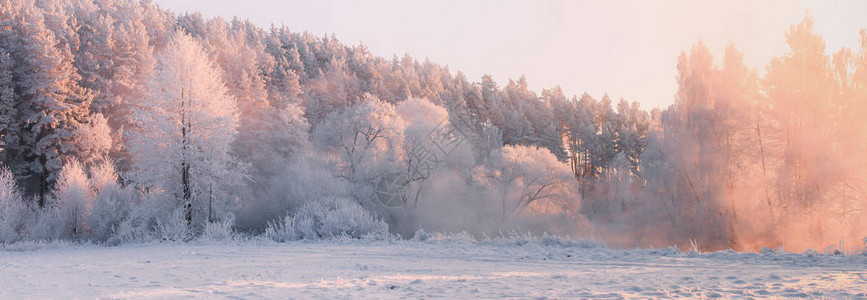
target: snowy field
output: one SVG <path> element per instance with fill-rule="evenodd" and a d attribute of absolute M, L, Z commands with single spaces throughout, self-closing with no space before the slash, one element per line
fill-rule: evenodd
<path fill-rule="evenodd" d="M 548 243 L 478 243 L 455 241 L 420 242 L 370 241 L 289 242 L 287 243 L 243 242 L 224 244 L 168 244 L 134 245 L 107 248 L 96 246 L 40 246 L 35 250 L 22 245 L 0 252 L 0 299 L 33 298 L 334 298 L 409 298 L 432 297 L 459 298 L 497 297 L 518 298 L 621 298 L 671 297 L 675 298 L 752 297 L 867 298 L 867 255 L 844 256 L 779 253 L 731 253 L 689 254 L 670 249 L 646 250 L 614 250 Z"/>

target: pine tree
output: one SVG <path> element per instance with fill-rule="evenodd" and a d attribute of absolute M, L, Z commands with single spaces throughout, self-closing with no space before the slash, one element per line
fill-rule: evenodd
<path fill-rule="evenodd" d="M 35 7 L 16 3 L 3 3 L 4 10 L 0 15 L 0 23 L 3 28 L 0 38 L 3 47 L 9 51 L 14 62 L 12 77 L 18 95 L 17 116 L 10 127 L 16 133 L 15 138 L 16 149 L 7 153 L 7 160 L 14 173 L 25 181 L 25 189 L 38 195 L 39 205 L 44 205 L 44 201 L 56 179 L 64 160 L 74 155 L 74 130 L 82 123 L 87 123 L 87 114 L 91 100 L 90 92 L 78 85 L 79 76 L 73 65 L 70 44 L 58 38 L 49 28 L 41 10 Z"/>

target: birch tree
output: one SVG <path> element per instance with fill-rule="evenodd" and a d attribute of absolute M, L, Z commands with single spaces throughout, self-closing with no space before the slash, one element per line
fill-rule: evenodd
<path fill-rule="evenodd" d="M 174 199 L 183 207 L 183 215 L 188 227 L 201 224 L 221 215 L 216 212 L 228 205 L 231 188 L 244 178 L 244 169 L 230 153 L 230 145 L 235 138 L 239 115 L 235 99 L 229 95 L 218 70 L 207 57 L 198 42 L 184 33 L 175 32 L 163 52 L 158 54 L 154 74 L 149 78 L 147 95 L 135 109 L 132 117 L 139 130 L 130 134 L 130 150 L 134 157 L 134 171 L 131 179 L 141 187 L 161 191 L 170 199 Z"/>

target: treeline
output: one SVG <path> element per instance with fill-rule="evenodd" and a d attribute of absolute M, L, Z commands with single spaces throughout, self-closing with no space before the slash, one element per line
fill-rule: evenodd
<path fill-rule="evenodd" d="M 863 248 L 862 240 L 867 234 L 864 211 L 867 201 L 866 186 L 867 133 L 863 116 L 867 113 L 867 30 L 860 31 L 860 49 L 854 50 L 843 48 L 828 55 L 823 38 L 813 30 L 813 19 L 808 16 L 800 23 L 790 27 L 785 36 L 790 51 L 770 61 L 762 78 L 744 65 L 741 53 L 733 46 L 728 47 L 720 63 L 716 64 L 707 46 L 700 42 L 678 58 L 678 88 L 675 104 L 662 113 L 658 129 L 651 135 L 644 159 L 648 190 L 655 204 L 664 208 L 658 215 L 680 216 L 669 218 L 669 232 L 695 239 L 711 248 L 757 249 L 771 245 L 791 250 L 817 249 L 846 251 Z"/>
<path fill-rule="evenodd" d="M 862 208 L 864 146 L 865 51 L 842 50 L 829 57 L 809 18 L 786 34 L 792 52 L 771 62 L 763 79 L 743 64 L 741 54 L 731 46 L 719 66 L 701 42 L 678 60 L 679 86 L 675 104 L 665 110 L 643 111 L 636 102 L 584 95 L 567 98 L 559 87 L 533 92 L 523 77 L 501 86 L 486 75 L 476 82 L 431 61 L 421 62 L 409 56 L 386 58 L 370 54 L 364 45 L 348 46 L 331 36 L 319 37 L 274 26 L 265 30 L 243 20 L 204 19 L 200 14 L 175 15 L 147 1 L 47 1 L 0 0 L 0 160 L 8 170 L 0 182 L 0 198 L 11 208 L 0 216 L 7 229 L 4 240 L 67 238 L 98 241 L 118 241 L 158 237 L 188 239 L 235 221 L 236 230 L 268 234 L 278 240 L 382 232 L 385 223 L 391 232 L 410 236 L 418 228 L 489 234 L 515 229 L 578 236 L 594 234 L 626 246 L 702 245 L 706 249 L 784 246 L 789 249 L 824 247 L 845 240 L 847 250 L 865 233 Z M 399 208 L 382 205 L 377 185 L 403 175 Z M 445 152 L 437 134 L 445 127 L 454 147 Z"/>
<path fill-rule="evenodd" d="M 29 178 L 28 191 L 46 194 L 53 184 L 62 161 L 68 155 L 87 160 L 104 153 L 86 153 L 85 146 L 59 148 L 61 141 L 76 145 L 80 137 L 69 132 L 86 124 L 98 113 L 107 119 L 117 144 L 122 133 L 129 127 L 130 109 L 146 93 L 145 80 L 154 67 L 154 55 L 163 49 L 174 31 L 181 30 L 197 39 L 209 57 L 220 69 L 232 96 L 245 113 L 258 106 L 280 109 L 291 103 L 303 108 L 305 117 L 314 128 L 330 113 L 358 101 L 366 92 L 392 104 L 414 97 L 427 99 L 444 107 L 467 107 L 479 123 L 489 121 L 502 130 L 504 143 L 541 145 L 562 158 L 566 157 L 561 135 L 569 136 L 576 151 L 586 155 L 579 160 L 590 166 L 579 168 L 596 177 L 609 166 L 615 152 L 625 151 L 630 161 L 637 162 L 649 122 L 647 115 L 635 103 L 619 102 L 615 112 L 607 95 L 599 102 L 587 94 L 569 100 L 558 87 L 543 91 L 541 97 L 528 89 L 524 77 L 501 88 L 488 75 L 473 84 L 459 72 L 453 76 L 446 67 L 427 61 L 422 63 L 409 56 L 388 59 L 371 55 L 364 45 L 348 46 L 340 43 L 333 37 L 316 37 L 308 33 L 294 33 L 284 27 L 274 27 L 267 31 L 241 20 L 204 19 L 200 14 L 176 16 L 147 2 L 120 1 L 5 1 L 3 53 L 5 77 L 4 112 L 5 161 L 15 172 L 18 178 Z M 125 170 L 130 159 L 116 145 L 107 156 Z M 34 113 L 50 116 L 47 120 L 34 120 Z M 29 137 L 21 132 L 30 132 L 38 137 Z"/>
<path fill-rule="evenodd" d="M 3 1 L 2 30 L 2 99 L 2 161 L 14 180 L 6 182 L 7 191 L 20 197 L 23 218 L 6 218 L 14 231 L 6 240 L 57 238 L 105 240 L 115 237 L 161 235 L 179 221 L 191 235 L 200 235 L 210 223 L 237 218 L 237 229 L 257 233 L 285 218 L 303 215 L 299 208 L 337 210 L 348 202 L 373 213 L 368 217 L 386 220 L 393 232 L 410 234 L 422 225 L 435 229 L 443 223 L 422 224 L 421 219 L 438 219 L 381 207 L 372 188 L 384 176 L 408 168 L 413 152 L 439 124 L 461 117 L 466 137 L 449 162 L 440 154 L 441 172 L 412 178 L 412 205 L 418 207 L 436 199 L 436 178 L 459 169 L 471 186 L 458 187 L 461 205 L 491 208 L 491 232 L 536 200 L 553 198 L 552 189 L 568 188 L 568 167 L 534 168 L 533 179 L 522 180 L 538 159 L 552 164 L 551 153 L 532 147 L 502 149 L 503 144 L 547 147 L 564 159 L 561 129 L 550 103 L 567 101 L 558 88 L 547 92 L 544 100 L 528 89 L 524 78 L 501 88 L 488 77 L 476 83 L 437 64 L 418 61 L 408 56 L 387 59 L 370 54 L 363 45 L 347 46 L 332 38 L 292 32 L 284 27 L 260 28 L 241 20 L 204 19 L 199 13 L 177 16 L 146 1 Z M 584 110 L 601 114 L 599 125 L 615 116 L 606 97 L 600 105 L 587 95 L 585 101 L 595 106 Z M 579 204 L 579 195 L 559 193 L 558 204 Z M 94 209 L 104 206 L 116 207 L 115 216 L 97 216 Z M 499 179 L 500 170 L 511 166 L 510 178 Z M 94 234 L 95 227 L 109 228 L 105 234 Z M 71 186 L 82 191 L 66 196 Z M 118 189 L 100 188 L 109 182 Z M 468 194 L 485 199 L 472 202 Z M 309 213 L 323 218 L 330 213 Z"/>

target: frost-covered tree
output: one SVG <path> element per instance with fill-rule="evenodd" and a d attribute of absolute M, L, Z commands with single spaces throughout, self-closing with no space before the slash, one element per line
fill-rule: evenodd
<path fill-rule="evenodd" d="M 532 205 L 550 206 L 557 207 L 557 210 L 562 210 L 577 203 L 578 197 L 573 188 L 575 183 L 568 165 L 557 160 L 556 156 L 546 149 L 533 146 L 519 146 L 507 145 L 502 148 L 502 152 L 499 158 L 493 162 L 493 166 L 488 175 L 497 185 L 497 189 L 503 194 L 501 211 L 503 218 L 519 214 Z"/>
<path fill-rule="evenodd" d="M 402 102 L 396 107 L 396 111 L 403 121 L 406 126 L 403 133 L 405 138 L 405 151 L 409 153 L 415 147 L 421 147 L 430 148 L 430 150 L 436 150 L 436 145 L 431 144 L 431 140 L 439 136 L 432 136 L 438 128 L 448 128 L 450 125 L 447 111 L 443 107 L 436 105 L 425 99 L 409 99 Z M 438 155 L 437 160 L 441 160 L 445 158 L 443 153 L 439 151 L 432 154 Z M 462 138 L 458 132 L 458 138 Z"/>
<path fill-rule="evenodd" d="M 205 51 L 221 70 L 229 94 L 236 99 L 239 111 L 238 133 L 232 144 L 232 152 L 239 160 L 250 164 L 250 189 L 253 197 L 262 197 L 271 179 L 285 168 L 288 161 L 300 152 L 308 151 L 310 146 L 307 122 L 303 115 L 304 110 L 300 108 L 300 86 L 293 70 L 288 66 L 275 62 L 276 57 L 272 57 L 265 51 L 264 32 L 251 24 L 236 19 L 228 23 L 218 19 L 206 21 L 199 15 L 189 15 L 183 17 L 182 25 L 189 30 L 196 31 Z"/>
<path fill-rule="evenodd" d="M 373 96 L 367 95 L 363 101 L 338 112 L 328 115 L 324 123 L 316 129 L 314 136 L 317 146 L 321 147 L 332 153 L 339 158 L 340 163 L 337 175 L 354 183 L 372 181 L 373 177 L 380 176 L 388 172 L 393 172 L 395 163 L 402 154 L 404 122 L 397 114 L 393 105 L 387 103 Z"/>
<path fill-rule="evenodd" d="M 558 86 L 536 93 L 522 76 L 499 86 L 492 76 L 470 79 L 446 67 L 406 55 L 379 58 L 362 45 L 348 46 L 331 36 L 318 36 L 275 26 L 264 30 L 247 21 L 206 18 L 197 13 L 177 15 L 148 1 L 104 0 L 0 0 L 0 159 L 15 176 L 21 198 L 44 200 L 45 208 L 20 206 L 4 213 L 0 234 L 6 242 L 29 238 L 87 238 L 99 242 L 183 237 L 190 229 L 200 230 L 205 219 L 222 216 L 227 203 L 238 203 L 238 226 L 255 233 L 281 217 L 285 229 L 295 220 L 322 220 L 304 214 L 370 217 L 365 212 L 388 219 L 393 232 L 410 234 L 419 226 L 454 231 L 483 227 L 488 233 L 532 219 L 550 221 L 551 214 L 574 213 L 579 197 L 582 211 L 597 228 L 628 228 L 637 245 L 688 245 L 690 239 L 705 249 L 747 249 L 782 245 L 795 251 L 863 237 L 863 206 L 867 193 L 867 121 L 867 31 L 861 31 L 861 49 L 840 49 L 829 56 L 809 17 L 785 34 L 790 51 L 772 60 L 763 79 L 743 63 L 743 55 L 731 46 L 717 65 L 706 46 L 697 46 L 678 58 L 678 89 L 674 106 L 647 114 L 634 102 L 585 94 L 568 98 Z M 409 172 L 422 161 L 413 150 L 430 144 L 431 132 L 444 126 L 460 127 L 465 138 L 452 155 L 438 156 L 439 169 L 414 177 L 414 191 L 421 191 L 417 205 L 391 210 L 371 201 L 373 185 L 382 175 Z M 60 206 L 75 203 L 71 186 L 87 186 L 89 210 L 61 214 Z M 567 160 L 572 178 L 550 190 L 543 171 L 561 172 Z M 242 183 L 231 167 L 249 165 L 248 181 Z M 346 200 L 358 202 L 363 208 L 340 209 Z M 7 171 L 3 186 L 15 186 Z M 323 229 L 304 225 L 306 232 Z M 480 218 L 493 221 L 478 227 Z"/>
<path fill-rule="evenodd" d="M 828 244 L 843 240 L 853 240 L 858 234 L 844 233 L 836 228 L 852 226 L 864 217 L 854 210 L 841 208 L 863 205 L 864 176 L 863 119 L 863 93 L 859 96 L 857 91 L 860 87 L 857 78 L 863 79 L 863 69 L 855 65 L 846 65 L 840 54 L 851 52 L 844 48 L 833 59 L 826 51 L 825 41 L 814 29 L 813 19 L 807 15 L 803 21 L 790 27 L 786 34 L 789 51 L 771 61 L 762 83 L 768 103 L 765 115 L 770 119 L 763 132 L 765 141 L 768 172 L 776 177 L 771 194 L 779 201 L 773 204 L 786 211 L 778 220 L 782 242 L 798 249 L 804 249 L 817 244 Z"/>
<path fill-rule="evenodd" d="M 98 113 L 103 115 L 111 132 L 114 142 L 109 149 L 108 157 L 116 163 L 121 170 L 127 170 L 131 161 L 126 148 L 122 146 L 125 142 L 124 131 L 130 129 L 131 103 L 144 96 L 145 81 L 153 69 L 153 50 L 160 42 L 149 37 L 149 30 L 158 30 L 162 28 L 162 24 L 156 20 L 147 20 L 154 7 L 150 3 L 110 0 L 112 1 L 73 1 L 65 4 L 67 10 L 71 10 L 76 19 L 75 31 L 78 35 L 78 47 L 73 50 L 74 64 L 81 76 L 80 85 L 92 91 L 94 97 L 90 110 L 92 114 Z M 87 163 L 88 158 L 82 158 L 83 162 Z"/>
<path fill-rule="evenodd" d="M 93 194 L 90 188 L 89 180 L 81 164 L 76 160 L 70 160 L 64 166 L 60 173 L 57 183 L 53 192 L 53 201 L 47 210 L 50 213 L 45 217 L 55 219 L 51 221 L 46 220 L 45 226 L 52 225 L 48 231 L 55 231 L 49 237 L 53 238 L 76 239 L 83 239 L 89 236 L 89 229 L 87 225 L 87 220 L 93 199 Z"/>
<path fill-rule="evenodd" d="M 307 119 L 310 121 L 311 125 L 316 126 L 322 122 L 326 116 L 344 106 L 351 105 L 358 96 L 358 92 L 353 90 L 353 80 L 345 69 L 345 65 L 343 61 L 336 61 L 329 64 L 328 68 L 324 75 L 310 81 L 304 92 L 306 96 L 306 106 L 305 110 Z"/>
<path fill-rule="evenodd" d="M 263 37 L 265 45 L 264 50 L 273 61 L 273 65 L 262 70 L 269 76 L 266 76 L 269 100 L 272 105 L 279 108 L 288 103 L 296 102 L 300 100 L 302 92 L 300 82 L 300 75 L 304 74 L 304 66 L 300 59 L 300 55 L 292 40 L 292 35 L 286 27 L 271 27 L 271 33 Z"/>
<path fill-rule="evenodd" d="M 47 14 L 30 3 L 8 1 L 0 5 L 5 8 L 0 12 L 0 47 L 8 51 L 13 61 L 12 79 L 17 93 L 17 114 L 12 127 L 15 132 L 14 150 L 6 154 L 7 163 L 17 176 L 25 180 L 24 187 L 30 192 L 38 195 L 39 203 L 43 204 L 62 167 L 62 161 L 74 155 L 74 148 L 70 146 L 76 137 L 73 133 L 80 123 L 86 123 L 91 97 L 88 91 L 78 84 L 79 76 L 74 67 L 69 37 L 56 35 L 51 26 L 66 26 L 57 20 L 65 17 Z"/>
<path fill-rule="evenodd" d="M 244 169 L 230 153 L 230 145 L 235 138 L 238 121 L 238 112 L 235 99 L 229 95 L 218 70 L 208 58 L 197 41 L 186 34 L 176 31 L 164 50 L 158 54 L 155 71 L 149 80 L 147 96 L 135 107 L 133 117 L 138 130 L 130 134 L 130 149 L 134 159 L 134 170 L 131 179 L 143 187 L 159 189 L 182 206 L 187 225 L 200 224 L 219 216 L 230 202 L 230 195 L 233 187 L 239 184 L 244 177 Z"/>
<path fill-rule="evenodd" d="M 76 152 L 82 163 L 88 168 L 96 164 L 106 161 L 113 146 L 112 132 L 105 117 L 103 117 L 99 112 L 89 117 L 90 122 L 86 124 L 82 124 L 76 129 L 75 134 L 78 137 L 75 142 Z"/>
<path fill-rule="evenodd" d="M 351 197 L 365 208 L 379 212 L 375 214 L 380 217 L 390 214 L 386 208 L 378 203 L 375 197 L 374 186 L 380 178 L 407 171 L 401 164 L 404 153 L 404 133 L 405 124 L 396 112 L 394 106 L 370 95 L 365 95 L 362 102 L 327 115 L 323 123 L 314 130 L 314 144 L 335 160 L 334 175 L 341 179 L 350 186 Z"/>

